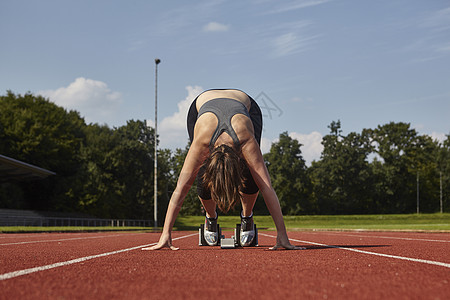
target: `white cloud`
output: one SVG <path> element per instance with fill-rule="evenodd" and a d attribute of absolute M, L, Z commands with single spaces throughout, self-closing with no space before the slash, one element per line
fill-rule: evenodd
<path fill-rule="evenodd" d="M 230 26 L 216 22 L 211 22 L 209 23 L 203 27 L 203 31 L 208 32 L 223 32 L 228 31 Z"/>
<path fill-rule="evenodd" d="M 414 23 L 407 23 L 407 28 L 416 27 L 418 30 L 423 31 L 420 36 L 401 49 L 405 51 L 413 51 L 417 52 L 419 56 L 410 61 L 414 63 L 423 63 L 442 58 L 446 56 L 450 53 L 450 45 L 448 42 L 448 37 L 450 29 L 450 7 L 448 7 L 443 9 L 427 13 L 425 17 L 414 21 Z"/>
<path fill-rule="evenodd" d="M 450 29 L 450 7 L 448 7 L 431 13 L 425 18 L 421 25 L 425 27 L 429 27 L 434 29 L 438 31 L 442 31 Z"/>
<path fill-rule="evenodd" d="M 316 161 L 320 159 L 321 154 L 323 150 L 323 145 L 321 144 L 323 136 L 318 132 L 314 131 L 309 134 L 304 134 L 293 132 L 288 135 L 293 139 L 295 139 L 302 144 L 301 148 L 302 156 L 305 160 L 307 165 L 310 166 L 313 160 L 317 160 Z M 262 137 L 261 144 L 261 149 L 262 153 L 269 153 L 272 143 L 276 143 L 280 140 L 277 138 L 271 141 L 271 140 Z"/>
<path fill-rule="evenodd" d="M 199 20 L 210 19 L 212 15 L 217 15 L 220 10 L 224 10 L 222 6 L 224 1 L 219 0 L 217 1 L 201 1 L 198 3 L 192 3 L 195 1 L 187 1 L 174 5 L 173 9 L 164 10 L 158 13 L 157 24 L 151 30 L 155 35 L 162 36 L 174 35 L 185 29 L 191 29 L 198 24 Z M 215 23 L 220 24 L 216 22 L 210 22 Z"/>
<path fill-rule="evenodd" d="M 421 130 L 422 132 L 425 127 L 425 125 L 421 123 L 419 123 L 411 125 L 412 128 L 419 132 L 420 132 Z"/>
<path fill-rule="evenodd" d="M 273 4 L 271 8 L 264 14 L 272 14 L 283 13 L 292 11 L 302 9 L 309 7 L 320 5 L 332 1 L 330 0 L 293 0 L 289 1 L 282 1 L 284 2 L 276 1 L 258 1 L 254 3 L 257 4 L 264 4 L 268 3 Z"/>
<path fill-rule="evenodd" d="M 272 141 L 266 138 L 261 138 L 261 142 L 260 147 L 263 154 L 266 153 L 268 153 L 270 150 L 272 143 L 276 141 Z"/>
<path fill-rule="evenodd" d="M 289 134 L 290 137 L 299 141 L 303 146 L 301 147 L 302 155 L 308 165 L 310 165 L 312 161 L 316 160 L 316 161 L 320 159 L 321 154 L 323 150 L 323 146 L 321 143 L 323 138 L 321 133 L 317 132 L 318 131 L 314 131 L 309 134 L 304 134 L 293 132 Z"/>
<path fill-rule="evenodd" d="M 200 94 L 203 90 L 203 88 L 199 86 L 187 86 L 186 89 L 188 93 L 187 97 L 183 100 L 182 100 L 177 104 L 178 110 L 172 115 L 168 117 L 163 118 L 162 120 L 158 125 L 158 134 L 160 138 L 160 146 L 163 148 L 168 148 L 172 149 L 179 148 L 183 148 L 187 145 L 188 139 L 187 129 L 186 126 L 187 114 L 190 106 L 195 97 Z M 154 122 L 149 120 L 150 124 L 154 124 Z"/>
<path fill-rule="evenodd" d="M 449 52 L 450 52 L 450 43 L 446 43 L 448 44 L 444 44 L 436 47 L 435 51 L 438 52 L 444 53 Z"/>
<path fill-rule="evenodd" d="M 121 93 L 112 91 L 108 87 L 106 83 L 90 79 L 80 77 L 66 87 L 62 87 L 55 90 L 49 90 L 39 91 L 38 94 L 48 98 L 56 104 L 70 110 L 75 110 L 80 112 L 81 116 L 85 117 L 86 122 L 91 123 L 98 123 L 103 124 L 113 120 L 113 116 L 118 113 L 118 109 L 123 100 Z"/>
<path fill-rule="evenodd" d="M 445 133 L 432 132 L 430 136 L 434 139 L 432 140 L 436 140 L 441 143 L 445 140 L 446 140 L 447 137 Z"/>
<path fill-rule="evenodd" d="M 289 55 L 309 50 L 319 37 L 320 35 L 311 32 L 313 23 L 309 21 L 303 21 L 288 22 L 275 25 L 270 29 L 269 33 L 272 37 L 270 38 L 269 43 L 273 49 L 273 54 L 277 57 Z"/>
<path fill-rule="evenodd" d="M 146 126 L 148 127 L 152 127 L 153 129 L 155 124 L 154 120 L 147 119 L 145 120 L 146 122 Z"/>
<path fill-rule="evenodd" d="M 446 134 L 446 133 L 432 131 L 431 134 L 425 130 L 426 128 L 427 127 L 423 124 L 419 123 L 417 124 L 415 124 L 411 125 L 411 128 L 416 130 L 419 135 L 426 135 L 430 136 L 433 140 L 436 140 L 441 143 L 446 140 L 447 136 L 447 134 L 450 134 L 450 132 Z"/>
<path fill-rule="evenodd" d="M 274 40 L 274 44 L 276 55 L 281 56 L 283 56 L 294 52 L 298 47 L 298 39 L 295 33 L 290 32 L 282 35 L 278 37 Z"/>
<path fill-rule="evenodd" d="M 276 37 L 273 41 L 274 52 L 275 56 L 284 56 L 293 54 L 305 51 L 309 49 L 314 41 L 317 39 L 317 36 L 311 35 L 313 36 L 299 36 L 299 34 L 294 32 L 289 32 Z"/>

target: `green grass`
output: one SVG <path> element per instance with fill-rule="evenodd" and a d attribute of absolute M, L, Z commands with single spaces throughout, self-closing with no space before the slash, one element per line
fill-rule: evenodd
<path fill-rule="evenodd" d="M 423 231 L 450 231 L 450 213 L 441 214 L 437 213 L 435 214 L 414 214 L 392 215 L 360 215 L 294 216 L 284 216 L 286 226 L 288 230 L 400 230 Z M 153 230 L 151 227 L 0 227 L 0 232 L 69 232 L 92 231 L 132 231 Z M 179 216 L 176 221 L 174 228 L 176 230 L 198 230 L 200 224 L 204 222 L 204 216 Z M 259 230 L 274 230 L 275 226 L 270 216 L 255 216 L 254 219 Z M 219 223 L 221 228 L 231 230 L 240 220 L 239 216 L 219 216 Z"/>
<path fill-rule="evenodd" d="M 429 230 L 450 231 L 450 214 L 447 213 L 443 214 L 435 213 L 437 214 L 419 214 L 391 215 L 353 215 L 299 216 L 284 216 L 286 226 L 288 230 L 359 230 L 414 230 L 418 231 L 423 230 Z M 183 230 L 193 230 L 198 228 L 200 224 L 204 222 L 204 217 L 200 216 L 182 216 L 177 219 L 175 225 L 176 229 Z M 270 216 L 255 216 L 254 220 L 260 230 L 268 229 L 269 230 L 274 230 L 275 226 Z M 240 222 L 239 216 L 219 216 L 219 223 L 222 228 L 229 229 L 234 228 L 236 224 Z"/>

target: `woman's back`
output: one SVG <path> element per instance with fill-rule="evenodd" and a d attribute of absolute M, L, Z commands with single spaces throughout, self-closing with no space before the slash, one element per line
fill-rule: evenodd
<path fill-rule="evenodd" d="M 209 90 L 204 92 L 200 95 L 198 96 L 196 104 L 197 110 L 198 111 L 199 111 L 202 105 L 209 101 L 213 99 L 222 98 L 228 98 L 236 100 L 242 103 L 246 106 L 247 110 L 250 110 L 251 105 L 251 101 L 247 94 L 239 90 L 232 89 L 220 90 L 216 90 Z"/>
<path fill-rule="evenodd" d="M 245 143 L 255 133 L 249 116 L 239 113 L 235 115 L 231 116 L 231 126 L 230 131 L 225 131 L 227 135 L 222 134 L 214 136 L 216 133 L 218 122 L 217 116 L 212 113 L 206 113 L 199 116 L 196 126 L 196 138 L 205 139 L 203 138 L 210 139 L 213 143 L 212 147 L 224 144 L 231 146 L 241 143 Z M 247 94 L 239 90 L 233 90 L 208 90 L 197 97 L 196 104 L 197 112 L 199 112 L 201 107 L 212 100 L 219 101 L 227 101 L 227 99 L 233 99 L 243 104 L 248 112 L 251 106 L 251 100 Z"/>

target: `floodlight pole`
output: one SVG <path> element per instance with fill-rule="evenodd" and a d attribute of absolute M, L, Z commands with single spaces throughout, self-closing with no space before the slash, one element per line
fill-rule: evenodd
<path fill-rule="evenodd" d="M 419 180 L 420 182 L 419 175 L 419 171 L 417 171 L 417 214 L 421 213 L 420 212 L 419 208 L 420 202 L 420 192 L 419 187 L 420 183 Z"/>
<path fill-rule="evenodd" d="M 442 171 L 440 171 L 440 213 L 443 213 L 443 199 L 442 184 Z"/>
<path fill-rule="evenodd" d="M 158 227 L 157 208 L 157 123 L 158 125 L 157 118 L 157 76 L 158 64 L 162 61 L 156 57 L 155 62 L 155 121 L 154 142 L 154 228 Z"/>

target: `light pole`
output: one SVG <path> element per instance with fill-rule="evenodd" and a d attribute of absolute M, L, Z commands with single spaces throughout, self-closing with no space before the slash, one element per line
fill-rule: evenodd
<path fill-rule="evenodd" d="M 157 208 L 157 76 L 158 64 L 162 61 L 156 57 L 155 62 L 155 122 L 154 143 L 154 227 L 158 227 Z"/>
<path fill-rule="evenodd" d="M 419 171 L 417 171 L 417 214 L 421 213 L 420 212 L 419 210 L 420 200 L 420 191 L 419 187 L 420 183 L 419 175 Z"/>
<path fill-rule="evenodd" d="M 442 199 L 443 201 L 442 183 L 442 171 L 440 171 L 440 213 L 443 213 L 443 202 Z"/>

